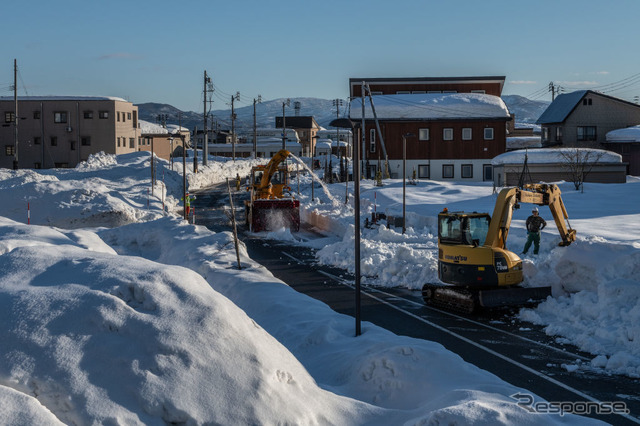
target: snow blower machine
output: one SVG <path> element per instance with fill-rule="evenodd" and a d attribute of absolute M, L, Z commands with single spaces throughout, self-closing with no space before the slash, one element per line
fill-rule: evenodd
<path fill-rule="evenodd" d="M 559 187 L 551 184 L 528 184 L 521 189 L 516 187 L 505 188 L 499 193 L 492 217 L 485 213 L 450 212 L 446 209 L 438 215 L 438 277 L 442 283 L 428 283 L 423 286 L 422 295 L 426 304 L 466 313 L 473 313 L 478 307 L 491 308 L 521 306 L 542 301 L 551 295 L 551 287 L 520 287 L 523 280 L 522 260 L 514 253 L 508 250 L 506 244 L 512 218 L 513 210 L 519 208 L 519 203 L 527 203 L 549 207 L 561 237 L 560 246 L 569 246 L 576 238 L 576 232 L 568 222 L 568 215 L 561 198 Z"/>
<path fill-rule="evenodd" d="M 290 175 L 287 160 L 291 152 L 283 149 L 277 152 L 266 165 L 260 165 L 252 168 L 250 178 L 250 185 L 247 189 L 251 192 L 250 200 L 245 201 L 246 223 L 251 232 L 257 232 L 273 230 L 285 227 L 297 232 L 300 226 L 299 201 L 293 197 L 289 183 Z"/>

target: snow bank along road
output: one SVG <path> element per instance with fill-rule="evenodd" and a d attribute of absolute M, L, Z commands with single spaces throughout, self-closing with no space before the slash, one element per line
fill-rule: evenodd
<path fill-rule="evenodd" d="M 618 424 L 640 424 L 640 398 L 633 398 L 640 384 L 637 380 L 622 376 L 610 376 L 599 373 L 576 372 L 570 367 L 578 361 L 589 361 L 591 357 L 568 345 L 561 346 L 543 332 L 540 327 L 516 320 L 513 312 L 504 311 L 468 316 L 448 312 L 423 305 L 419 292 L 403 289 L 380 289 L 363 287 L 362 304 L 362 319 L 383 327 L 397 334 L 439 342 L 448 349 L 460 355 L 464 360 L 493 373 L 511 384 L 528 389 L 549 401 L 570 401 L 599 402 L 624 401 L 631 413 L 627 416 L 619 415 L 592 416 L 609 423 Z M 345 271 L 317 264 L 313 250 L 282 241 L 266 240 L 263 235 L 245 233 L 241 237 L 250 256 L 267 268 L 277 277 L 299 291 L 324 302 L 338 312 L 353 316 L 355 311 L 354 303 L 353 278 Z M 227 214 L 221 208 L 229 204 L 225 186 L 224 190 L 214 188 L 201 192 L 195 202 L 197 223 L 217 230 L 228 229 Z M 237 222 L 244 223 L 240 200 L 234 198 L 238 212 Z M 303 232 L 304 238 L 313 238 L 313 232 Z"/>

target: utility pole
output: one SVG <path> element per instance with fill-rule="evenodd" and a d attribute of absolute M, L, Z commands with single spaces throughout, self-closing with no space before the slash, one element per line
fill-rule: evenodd
<path fill-rule="evenodd" d="M 334 99 L 333 103 L 336 108 L 336 119 L 339 119 L 339 109 L 343 104 L 343 100 L 341 99 Z M 342 158 L 341 154 L 340 143 L 340 136 L 339 127 L 336 127 L 336 144 L 339 156 Z"/>
<path fill-rule="evenodd" d="M 363 161 L 365 154 L 365 97 L 365 83 L 363 80 L 361 87 L 361 93 L 362 113 L 361 136 L 361 141 L 362 151 L 360 160 L 361 162 L 360 166 L 360 170 L 364 173 L 364 166 Z"/>
<path fill-rule="evenodd" d="M 257 157 L 257 124 L 256 109 L 256 105 L 257 103 L 261 103 L 261 95 L 258 95 L 258 98 L 253 100 L 253 158 L 256 159 Z"/>
<path fill-rule="evenodd" d="M 560 86 L 556 85 L 552 82 L 550 82 L 549 85 L 549 89 L 548 89 L 552 94 L 552 103 L 555 99 L 556 94 L 560 94 L 560 92 L 564 89 Z"/>
<path fill-rule="evenodd" d="M 14 102 L 15 106 L 14 121 L 14 154 L 13 169 L 16 170 L 18 169 L 18 111 L 17 88 L 17 61 L 18 60 L 14 59 Z M 44 147 L 44 140 L 43 142 L 42 142 Z"/>
<path fill-rule="evenodd" d="M 289 106 L 290 104 L 290 100 L 289 98 L 285 101 L 283 101 L 282 109 L 283 113 L 283 123 L 282 121 L 283 126 L 282 137 L 282 149 L 286 149 L 286 123 L 285 106 Z"/>
<path fill-rule="evenodd" d="M 236 158 L 235 149 L 236 136 L 235 131 L 235 123 L 236 115 L 234 111 L 234 101 L 240 99 L 240 92 L 236 92 L 236 95 L 232 95 L 231 98 L 231 109 L 232 131 L 232 136 L 231 134 L 232 142 L 232 156 L 234 163 L 235 161 L 235 156 Z"/>
<path fill-rule="evenodd" d="M 208 95 L 209 91 L 212 91 L 212 85 L 211 78 L 207 76 L 207 72 L 205 69 L 204 74 L 204 112 L 203 116 L 204 122 L 203 150 L 203 166 L 208 165 L 208 141 L 207 120 L 208 114 L 207 107 Z M 194 154 L 197 150 L 197 144 L 195 144 L 194 149 Z M 194 174 L 197 170 L 194 167 Z"/>

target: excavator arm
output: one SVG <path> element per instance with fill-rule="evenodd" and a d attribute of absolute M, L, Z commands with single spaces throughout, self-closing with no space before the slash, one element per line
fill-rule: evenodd
<path fill-rule="evenodd" d="M 553 218 L 562 240 L 560 246 L 567 246 L 576 240 L 576 232 L 568 223 L 568 215 L 561 197 L 561 192 L 557 185 L 551 184 L 526 184 L 522 190 L 516 187 L 503 189 L 498 195 L 485 245 L 493 247 L 506 248 L 506 242 L 512 218 L 513 209 L 519 208 L 518 203 L 534 204 L 542 206 L 549 206 Z"/>
<path fill-rule="evenodd" d="M 274 175 L 278 170 L 280 164 L 285 161 L 290 154 L 290 152 L 284 149 L 282 149 L 276 153 L 265 167 L 265 170 L 257 190 L 262 190 L 267 189 Z"/>

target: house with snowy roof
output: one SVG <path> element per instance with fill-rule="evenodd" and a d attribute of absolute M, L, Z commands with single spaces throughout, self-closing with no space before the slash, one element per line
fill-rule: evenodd
<path fill-rule="evenodd" d="M 366 165 L 365 174 L 370 178 L 374 176 L 379 166 L 388 158 L 390 177 L 402 178 L 403 158 L 406 157 L 406 175 L 410 178 L 415 170 L 418 179 L 469 181 L 491 181 L 493 177 L 491 159 L 506 151 L 507 124 L 512 118 L 500 96 L 505 77 L 449 77 L 451 78 L 350 79 L 350 90 L 352 98 L 350 109 L 350 118 L 359 128 L 364 117 L 365 145 L 362 150 Z M 364 109 L 361 95 L 363 83 L 368 86 L 371 96 L 364 97 Z M 406 155 L 403 147 L 406 142 Z"/>
<path fill-rule="evenodd" d="M 12 168 L 16 156 L 15 117 L 18 116 L 17 143 L 18 168 L 57 168 L 74 167 L 94 153 L 103 152 L 113 154 L 122 154 L 136 151 L 140 134 L 138 127 L 138 107 L 123 99 L 112 97 L 35 96 L 19 96 L 17 100 L 17 108 L 13 97 L 0 97 L 0 108 L 4 113 L 4 121 L 0 127 L 0 140 L 4 146 L 4 154 L 0 156 L 0 167 Z"/>
<path fill-rule="evenodd" d="M 640 105 L 634 104 L 621 99 L 590 90 L 582 90 L 560 95 L 553 101 L 536 122 L 541 126 L 542 136 L 542 146 L 586 147 L 597 148 L 604 148 L 607 133 L 614 130 L 640 124 Z"/>

